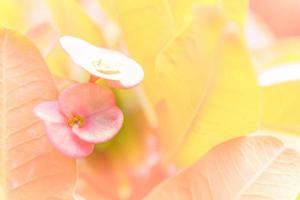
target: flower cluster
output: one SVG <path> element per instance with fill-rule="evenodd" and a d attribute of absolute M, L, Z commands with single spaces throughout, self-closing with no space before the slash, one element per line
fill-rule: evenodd
<path fill-rule="evenodd" d="M 64 90 L 60 93 L 57 101 L 51 101 L 42 103 L 36 106 L 34 110 L 35 114 L 44 121 L 48 136 L 53 145 L 62 153 L 71 157 L 84 157 L 92 153 L 95 144 L 107 141 L 117 134 L 121 127 L 123 122 L 123 114 L 116 104 L 114 94 L 109 89 L 94 83 L 78 83 Z M 119 52 L 96 47 L 80 39 L 69 36 L 65 36 L 60 40 L 63 47 L 70 55 L 77 64 L 81 66 L 96 77 L 108 80 L 110 85 L 114 87 L 127 88 L 135 86 L 141 82 L 143 78 L 143 71 L 138 63 Z"/>

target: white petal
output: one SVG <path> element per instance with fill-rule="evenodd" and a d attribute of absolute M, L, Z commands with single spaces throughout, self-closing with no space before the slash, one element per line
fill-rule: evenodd
<path fill-rule="evenodd" d="M 143 79 L 144 73 L 141 67 L 137 62 L 121 53 L 117 51 L 111 50 L 106 49 L 94 46 L 91 44 L 81 39 L 70 36 L 65 36 L 60 38 L 60 42 L 63 48 L 71 57 L 74 62 L 82 67 L 94 76 L 115 82 L 114 85 L 118 85 L 121 87 L 132 87 L 140 83 Z M 99 69 L 95 66 L 95 62 L 99 62 Z M 118 73 L 109 73 L 110 68 L 114 72 Z M 107 66 L 107 69 L 103 66 Z"/>
<path fill-rule="evenodd" d="M 276 66 L 272 67 L 272 69 L 267 70 L 263 72 L 259 75 L 259 85 L 264 86 L 268 86 L 285 82 L 292 81 L 296 81 L 300 80 L 300 63 L 286 63 L 288 64 L 283 64 Z"/>

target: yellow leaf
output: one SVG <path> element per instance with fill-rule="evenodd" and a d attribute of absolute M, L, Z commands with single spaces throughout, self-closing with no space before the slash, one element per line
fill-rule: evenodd
<path fill-rule="evenodd" d="M 47 0 L 48 4 L 54 19 L 59 29 L 63 35 L 72 35 L 83 39 L 87 41 L 96 45 L 103 45 L 104 41 L 102 37 L 101 30 L 97 26 L 84 12 L 78 3 L 74 0 Z"/>
<path fill-rule="evenodd" d="M 177 28 L 179 30 L 181 29 L 191 21 L 193 16 L 192 14 L 194 9 L 198 6 L 213 5 L 218 5 L 223 13 L 226 19 L 227 20 L 232 21 L 243 27 L 247 13 L 248 7 L 248 0 L 213 0 L 183 0 L 185 1 L 179 0 L 168 0 L 169 3 L 172 11 L 172 13 L 176 22 Z"/>
<path fill-rule="evenodd" d="M 116 0 L 114 5 L 110 6 L 115 12 L 117 16 L 117 21 L 122 31 L 125 43 L 128 50 L 128 54 L 138 61 L 144 69 L 145 73 L 144 85 L 149 86 L 152 84 L 152 79 L 154 76 L 154 66 L 156 55 L 166 43 L 174 33 L 175 25 L 170 8 L 166 0 Z M 101 4 L 105 4 L 105 0 Z"/>
<path fill-rule="evenodd" d="M 178 30 L 182 29 L 185 25 L 189 24 L 192 19 L 194 6 L 201 5 L 209 5 L 214 4 L 218 1 L 216 0 L 183 0 L 185 1 L 179 0 L 168 0 L 171 8 L 172 9 L 172 13 L 176 22 L 177 28 Z"/>
<path fill-rule="evenodd" d="M 0 145 L 1 149 L 0 162 L 0 199 L 22 199 L 26 200 L 41 199 L 71 199 L 75 180 L 75 161 L 63 156 L 54 149 L 47 138 L 43 125 L 33 114 L 32 108 L 38 103 L 56 98 L 57 92 L 46 65 L 37 49 L 29 40 L 18 34 L 5 29 L 0 29 L 0 60 L 1 82 L 0 87 L 1 95 L 0 102 L 1 116 L 0 120 L 1 128 L 1 134 Z"/>
<path fill-rule="evenodd" d="M 262 126 L 265 128 L 280 129 L 289 131 L 300 132 L 300 127 L 299 123 L 300 119 L 300 108 L 299 104 L 300 98 L 300 81 L 295 82 L 289 82 L 263 88 L 263 99 L 264 105 Z"/>
<path fill-rule="evenodd" d="M 115 0 L 115 7 L 117 14 L 119 24 L 121 27 L 123 34 L 129 53 L 133 56 L 139 61 L 145 61 L 142 59 L 149 58 L 153 58 L 156 54 L 165 44 L 173 33 L 174 24 L 171 12 L 166 0 L 154 0 L 150 1 L 146 0 Z"/>
<path fill-rule="evenodd" d="M 155 106 L 159 119 L 160 128 L 162 132 L 161 136 L 162 144 L 165 150 L 171 149 L 178 145 L 183 138 L 194 117 L 201 102 L 204 98 L 209 85 L 216 68 L 214 59 L 215 59 L 218 44 L 221 30 L 224 22 L 220 16 L 218 11 L 213 7 L 208 9 L 199 9 L 191 25 L 182 33 L 172 41 L 162 50 L 157 59 L 156 72 L 156 78 L 152 84 L 152 88 L 147 88 L 150 97 Z"/>
<path fill-rule="evenodd" d="M 54 19 L 59 30 L 62 35 L 69 35 L 76 36 L 85 40 L 93 44 L 103 46 L 104 42 L 101 31 L 97 25 L 87 16 L 79 5 L 75 0 L 47 0 L 48 4 Z M 69 58 L 66 54 L 62 49 L 58 43 L 57 45 L 49 55 L 47 62 L 51 70 L 56 76 L 61 77 L 74 77 L 74 73 L 79 74 L 73 71 L 76 71 L 70 63 Z"/>
<path fill-rule="evenodd" d="M 22 8 L 19 4 L 17 0 L 1 0 L 0 3 L 0 26 L 9 28 L 17 30 L 22 31 L 25 29 L 25 23 L 23 17 L 24 10 Z"/>
<path fill-rule="evenodd" d="M 249 4 L 249 0 L 221 0 L 221 6 L 225 16 L 227 20 L 236 22 L 240 27 L 243 31 L 245 19 L 247 15 Z"/>
<path fill-rule="evenodd" d="M 268 46 L 264 48 L 253 51 L 253 58 L 257 65 L 259 72 L 262 72 L 268 69 L 274 68 L 274 66 L 287 63 L 292 63 L 299 62 L 300 60 L 300 40 L 299 36 L 294 38 L 278 40 L 275 43 Z"/>
<path fill-rule="evenodd" d="M 252 67 L 248 53 L 240 38 L 234 34 L 225 32 L 221 43 L 219 56 L 214 59 L 218 59 L 217 64 L 217 70 L 214 76 L 214 81 L 206 94 L 207 96 L 200 108 L 192 126 L 190 132 L 182 146 L 181 152 L 177 158 L 177 160 L 192 162 L 205 153 L 215 145 L 227 140 L 238 136 L 245 135 L 252 131 L 256 130 L 259 126 L 261 114 L 260 90 L 257 85 L 256 76 Z"/>
<path fill-rule="evenodd" d="M 110 18 L 115 21 L 117 22 L 118 20 L 118 11 L 116 6 L 116 2 L 115 0 L 113 1 L 100 0 L 96 0 L 96 1 Z M 86 0 L 88 1 L 90 0 Z"/>
<path fill-rule="evenodd" d="M 226 24 L 220 15 L 219 11 L 214 8 L 196 10 L 198 11 L 193 24 L 166 47 L 158 58 L 156 69 L 156 82 L 152 82 L 152 90 L 148 90 L 153 98 L 152 101 L 157 102 L 156 107 L 162 131 L 161 137 L 163 146 L 165 151 L 175 155 L 177 164 L 182 165 L 186 165 L 195 161 L 215 145 L 234 137 L 246 134 L 257 129 L 259 120 L 259 89 L 256 84 L 256 76 L 254 72 L 247 52 L 239 36 L 238 30 L 231 26 L 233 24 Z"/>
<path fill-rule="evenodd" d="M 299 105 L 300 97 L 300 76 L 298 79 L 289 81 L 287 78 L 285 82 L 280 82 L 269 85 L 263 87 L 263 103 L 264 101 L 263 110 L 263 117 L 262 126 L 265 128 L 277 129 L 299 133 L 300 129 L 299 123 L 300 117 L 300 109 Z M 283 70 L 280 76 L 282 78 L 286 76 L 291 76 L 291 78 L 298 78 L 294 77 L 300 69 L 300 54 L 299 50 L 300 46 L 300 40 L 298 39 L 285 40 L 279 41 L 275 44 L 267 48 L 260 50 L 255 53 L 255 60 L 259 66 L 260 81 L 265 76 L 264 74 L 280 68 Z M 273 77 L 269 77 L 269 79 L 275 79 L 274 74 Z M 294 65 L 293 69 L 290 68 Z"/>

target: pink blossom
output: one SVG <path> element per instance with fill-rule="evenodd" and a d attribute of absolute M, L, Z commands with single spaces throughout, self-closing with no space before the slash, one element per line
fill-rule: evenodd
<path fill-rule="evenodd" d="M 116 105 L 115 99 L 113 93 L 107 89 L 91 83 L 84 83 L 82 84 L 76 84 L 66 89 L 60 93 L 58 100 L 45 102 L 40 104 L 35 107 L 34 111 L 37 116 L 43 120 L 46 128 L 47 135 L 54 146 L 63 154 L 72 157 L 83 157 L 89 155 L 93 150 L 95 144 L 104 142 L 110 139 L 117 134 L 121 127 L 123 122 L 123 113 Z"/>

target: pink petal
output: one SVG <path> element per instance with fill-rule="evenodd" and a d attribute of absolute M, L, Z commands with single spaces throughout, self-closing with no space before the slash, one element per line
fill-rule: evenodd
<path fill-rule="evenodd" d="M 98 112 L 92 115 L 86 119 L 84 126 L 81 129 L 77 126 L 73 126 L 73 130 L 75 134 L 83 140 L 88 141 L 86 142 L 97 143 L 104 142 L 112 138 L 120 129 L 122 125 L 123 121 L 123 114 L 121 110 L 117 107 L 113 107 L 104 111 Z"/>
<path fill-rule="evenodd" d="M 51 142 L 56 148 L 58 150 L 63 154 L 67 156 L 76 158 L 81 157 L 83 157 L 87 156 L 92 153 L 94 146 L 93 144 L 85 142 L 76 136 L 69 127 L 64 124 L 52 123 L 46 122 L 45 124 L 46 128 L 46 132 Z"/>
<path fill-rule="evenodd" d="M 97 85 L 92 83 L 85 83 L 81 84 L 77 84 L 68 88 L 61 92 L 59 99 L 59 103 L 61 111 L 67 116 L 70 117 L 74 115 L 88 116 L 89 115 L 106 109 L 110 107 L 115 105 L 115 99 L 113 93 L 108 89 Z"/>
<path fill-rule="evenodd" d="M 65 121 L 65 117 L 61 114 L 59 110 L 59 106 L 57 101 L 50 101 L 42 103 L 41 103 L 37 105 L 34 109 L 34 111 L 35 115 L 43 120 L 48 122 L 59 123 L 64 123 Z"/>

